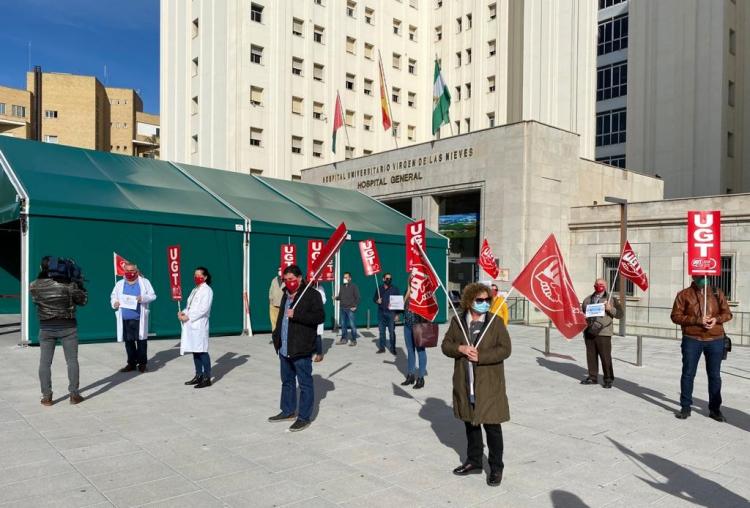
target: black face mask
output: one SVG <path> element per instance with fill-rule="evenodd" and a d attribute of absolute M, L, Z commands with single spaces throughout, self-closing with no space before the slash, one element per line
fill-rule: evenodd
<path fill-rule="evenodd" d="M 391 282 L 391 279 L 384 279 L 384 285 L 389 286 L 390 286 Z"/>

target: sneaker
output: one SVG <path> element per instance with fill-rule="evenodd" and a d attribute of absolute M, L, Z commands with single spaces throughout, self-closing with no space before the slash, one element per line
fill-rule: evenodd
<path fill-rule="evenodd" d="M 282 412 L 280 412 L 280 413 L 274 416 L 268 418 L 269 423 L 270 422 L 279 422 L 291 420 L 296 419 L 296 415 L 294 413 L 288 414 L 286 414 Z"/>
<path fill-rule="evenodd" d="M 52 394 L 48 395 L 50 396 L 43 396 L 40 402 L 43 406 L 52 406 L 53 404 L 52 398 Z"/>
<path fill-rule="evenodd" d="M 345 338 L 341 338 L 338 342 L 337 344 L 339 345 L 343 345 L 347 344 L 347 340 Z"/>
<path fill-rule="evenodd" d="M 675 417 L 679 419 L 686 419 L 691 416 L 691 408 L 687 407 L 685 407 L 680 410 L 680 412 L 675 413 Z"/>
<path fill-rule="evenodd" d="M 295 432 L 304 430 L 310 426 L 311 422 L 299 419 L 298 419 L 287 429 L 291 432 Z"/>
<path fill-rule="evenodd" d="M 718 422 L 726 422 L 726 419 L 719 409 L 716 411 L 709 411 L 709 417 L 713 419 Z"/>
<path fill-rule="evenodd" d="M 357 345 L 357 341 L 355 340 L 353 340 L 349 342 L 349 346 L 355 346 Z"/>
<path fill-rule="evenodd" d="M 84 401 L 85 399 L 79 394 L 70 394 L 70 404 L 74 405 Z"/>
<path fill-rule="evenodd" d="M 381 354 L 385 353 L 385 348 L 379 348 L 376 352 L 376 354 Z"/>

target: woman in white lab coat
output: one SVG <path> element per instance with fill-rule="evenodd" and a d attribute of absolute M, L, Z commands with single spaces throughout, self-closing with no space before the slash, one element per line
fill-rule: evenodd
<path fill-rule="evenodd" d="M 195 269 L 194 276 L 195 287 L 189 295 L 185 309 L 178 313 L 178 319 L 182 322 L 181 345 L 181 354 L 192 352 L 195 366 L 195 377 L 184 384 L 200 388 L 211 386 L 211 364 L 208 352 L 209 328 L 209 320 L 213 296 L 213 292 L 210 286 L 211 282 L 211 276 L 208 270 L 202 266 Z"/>

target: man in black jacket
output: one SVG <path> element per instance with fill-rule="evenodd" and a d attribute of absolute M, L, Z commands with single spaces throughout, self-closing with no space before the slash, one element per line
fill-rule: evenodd
<path fill-rule="evenodd" d="M 314 400 L 314 391 L 312 375 L 312 356 L 316 351 L 317 326 L 325 320 L 323 303 L 319 292 L 313 289 L 305 291 L 306 284 L 303 280 L 301 271 L 297 265 L 291 265 L 284 269 L 282 277 L 285 285 L 285 291 L 280 304 L 280 310 L 276 327 L 272 335 L 275 350 L 279 356 L 282 385 L 280 404 L 281 413 L 269 418 L 270 423 L 295 419 L 297 407 L 297 382 L 300 389 L 299 412 L 289 430 L 294 432 L 303 430 L 309 426 L 312 415 Z"/>
<path fill-rule="evenodd" d="M 341 338 L 338 344 L 342 345 L 347 343 L 347 330 L 351 328 L 351 339 L 350 346 L 356 346 L 359 335 L 356 326 L 356 318 L 355 313 L 360 301 L 360 293 L 357 285 L 351 281 L 351 272 L 344 272 L 343 277 L 343 283 L 336 298 L 340 302 L 341 320 Z"/>

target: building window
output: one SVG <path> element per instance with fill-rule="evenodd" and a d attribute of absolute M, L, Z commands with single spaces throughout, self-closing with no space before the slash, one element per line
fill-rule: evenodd
<path fill-rule="evenodd" d="M 374 25 L 373 17 L 374 19 L 374 11 L 372 8 L 366 7 L 365 10 L 365 22 L 370 25 Z"/>
<path fill-rule="evenodd" d="M 456 67 L 460 67 L 462 64 L 462 53 L 463 52 L 459 51 L 455 53 L 456 59 Z"/>
<path fill-rule="evenodd" d="M 734 145 L 734 136 L 733 132 L 729 131 L 728 133 L 727 131 L 727 156 L 731 158 L 733 158 L 735 154 Z"/>
<path fill-rule="evenodd" d="M 729 53 L 733 55 L 737 54 L 736 53 L 736 34 L 735 30 L 731 29 L 729 29 L 729 42 L 728 40 L 729 48 Z"/>
<path fill-rule="evenodd" d="M 263 130 L 259 128 L 250 128 L 250 146 L 261 147 L 262 145 L 262 136 Z"/>
<path fill-rule="evenodd" d="M 314 41 L 318 43 L 323 43 L 324 27 L 319 26 L 315 25 L 314 28 Z"/>
<path fill-rule="evenodd" d="M 322 120 L 323 116 L 324 104 L 319 102 L 313 102 L 313 118 L 318 120 Z"/>
<path fill-rule="evenodd" d="M 12 116 L 21 117 L 25 117 L 26 115 L 26 107 L 18 105 L 12 105 Z"/>
<path fill-rule="evenodd" d="M 193 96 L 191 102 L 191 114 L 193 115 L 197 115 L 199 111 L 199 101 L 198 96 Z"/>
<path fill-rule="evenodd" d="M 392 87 L 392 102 L 397 104 L 400 103 L 400 88 L 396 87 Z"/>
<path fill-rule="evenodd" d="M 466 118 L 465 121 L 466 129 L 466 133 L 471 132 L 471 120 L 470 118 Z"/>
<path fill-rule="evenodd" d="M 366 113 L 363 117 L 363 124 L 364 130 L 369 131 L 372 129 L 372 119 L 373 119 L 372 115 L 367 115 Z"/>
<path fill-rule="evenodd" d="M 596 146 L 600 146 L 613 145 L 626 142 L 626 108 L 602 112 L 597 114 L 596 121 Z"/>
<path fill-rule="evenodd" d="M 302 154 L 302 152 L 303 138 L 298 136 L 292 136 L 291 139 L 291 152 L 294 154 Z"/>
<path fill-rule="evenodd" d="M 410 0 L 409 2 L 411 8 L 418 9 L 418 0 Z"/>
<path fill-rule="evenodd" d="M 6 113 L 6 104 L 4 103 L 0 103 L 0 115 L 5 115 Z"/>
<path fill-rule="evenodd" d="M 199 34 L 199 20 L 200 19 L 196 18 L 192 20 L 192 38 L 196 38 Z"/>
<path fill-rule="evenodd" d="M 437 42 L 441 41 L 443 36 L 442 31 L 442 26 L 437 26 L 439 27 L 435 27 L 435 38 L 436 42 Z"/>
<path fill-rule="evenodd" d="M 416 127 L 411 125 L 407 126 L 407 139 L 410 141 L 415 141 L 416 137 Z"/>
<path fill-rule="evenodd" d="M 600 101 L 627 95 L 627 62 L 621 62 L 597 68 L 597 101 Z"/>
<path fill-rule="evenodd" d="M 191 136 L 191 153 L 197 153 L 198 149 L 198 136 L 199 135 L 195 134 Z M 123 147 L 123 150 L 125 150 L 125 147 Z"/>
<path fill-rule="evenodd" d="M 495 113 L 493 112 L 489 113 L 487 113 L 488 125 L 488 127 L 494 127 L 495 125 Z"/>
<path fill-rule="evenodd" d="M 393 52 L 392 57 L 392 65 L 394 69 L 399 69 L 400 71 L 401 65 L 401 55 Z"/>
<path fill-rule="evenodd" d="M 323 81 L 324 70 L 324 66 L 321 64 L 316 63 L 314 64 L 314 68 L 313 79 L 316 81 Z"/>
<path fill-rule="evenodd" d="M 457 120 L 454 122 L 455 126 L 455 134 L 460 134 L 461 132 L 461 124 L 460 120 Z"/>
<path fill-rule="evenodd" d="M 372 150 L 367 149 L 363 149 L 362 154 L 363 156 L 370 155 L 373 153 Z"/>
<path fill-rule="evenodd" d="M 194 77 L 198 75 L 199 65 L 199 61 L 198 57 L 192 59 L 192 76 Z"/>
<path fill-rule="evenodd" d="M 345 151 L 345 158 L 346 160 L 351 159 L 354 157 L 354 147 L 348 146 L 346 146 Z"/>
<path fill-rule="evenodd" d="M 728 82 L 728 105 L 731 106 L 735 106 L 735 85 L 734 81 L 730 80 Z"/>
<path fill-rule="evenodd" d="M 374 46 L 373 45 L 369 43 L 365 43 L 364 46 L 364 54 L 365 58 L 372 60 L 373 58 L 373 50 Z"/>
<path fill-rule="evenodd" d="M 488 93 L 494 93 L 496 88 L 495 83 L 495 76 L 490 76 L 487 78 L 488 84 Z"/>
<path fill-rule="evenodd" d="M 292 97 L 292 112 L 293 114 L 302 115 L 303 113 L 303 98 L 299 97 Z"/>
<path fill-rule="evenodd" d="M 488 41 L 488 45 L 489 57 L 495 56 L 496 52 L 496 40 L 492 39 L 494 40 Z"/>
<path fill-rule="evenodd" d="M 250 101 L 251 105 L 256 106 L 262 106 L 263 88 L 254 86 L 251 86 L 250 95 Z"/>
<path fill-rule="evenodd" d="M 258 23 L 262 23 L 263 11 L 264 7 L 261 5 L 255 3 L 251 3 L 251 20 Z"/>
<path fill-rule="evenodd" d="M 354 91 L 355 89 L 355 84 L 356 76 L 353 74 L 347 73 L 346 75 L 346 79 L 345 86 L 347 90 L 351 90 Z"/>
<path fill-rule="evenodd" d="M 292 31 L 293 35 L 295 35 L 301 37 L 303 36 L 304 26 L 304 21 L 296 18 L 293 18 L 293 26 Z"/>
<path fill-rule="evenodd" d="M 620 277 L 617 277 L 619 262 L 619 257 L 606 256 L 602 258 L 603 260 L 603 277 L 607 284 L 607 288 L 612 288 L 612 293 L 616 295 L 619 291 Z M 625 293 L 626 297 L 630 297 L 634 296 L 634 285 L 632 281 L 626 279 Z"/>
<path fill-rule="evenodd" d="M 373 81 L 373 80 L 365 78 L 364 81 L 364 86 L 363 90 L 365 95 L 372 95 Z"/>
<path fill-rule="evenodd" d="M 393 33 L 400 36 L 401 35 L 401 31 L 402 23 L 400 20 L 394 18 L 393 21 Z"/>
<path fill-rule="evenodd" d="M 302 69 L 303 71 L 303 63 L 304 63 L 303 59 L 298 58 L 293 56 L 292 61 L 292 73 L 293 75 L 302 76 L 303 74 Z"/>
<path fill-rule="evenodd" d="M 493 20 L 496 19 L 497 12 L 497 8 L 496 3 L 493 3 L 488 6 L 489 16 L 489 20 Z"/>
<path fill-rule="evenodd" d="M 602 163 L 607 164 L 611 166 L 622 168 L 626 168 L 626 159 L 624 154 L 619 154 L 621 155 L 616 155 L 596 158 L 596 161 Z"/>
<path fill-rule="evenodd" d="M 398 122 L 393 122 L 392 125 L 392 133 L 393 137 L 399 138 L 400 136 L 400 123 Z"/>
<path fill-rule="evenodd" d="M 612 6 L 618 4 L 622 3 L 627 0 L 599 0 L 599 10 L 604 9 Z"/>
<path fill-rule="evenodd" d="M 416 75 L 416 69 L 417 61 L 413 59 L 409 59 L 408 68 L 408 70 L 409 74 Z"/>
<path fill-rule="evenodd" d="M 351 54 L 356 54 L 356 39 L 352 37 L 347 36 L 346 41 L 346 51 Z"/>
<path fill-rule="evenodd" d="M 721 289 L 728 301 L 733 300 L 732 282 L 733 278 L 733 256 L 730 255 L 726 256 L 721 256 L 721 275 L 717 276 L 708 276 L 708 284 L 713 288 Z"/>
<path fill-rule="evenodd" d="M 250 170 L 249 170 L 251 175 L 262 175 L 263 171 L 264 170 L 254 168 L 250 168 Z"/>
<path fill-rule="evenodd" d="M 409 29 L 409 40 L 412 41 L 417 41 L 417 27 L 410 24 Z"/>
<path fill-rule="evenodd" d="M 466 99 L 467 99 L 471 98 L 471 89 L 472 91 L 471 83 L 466 83 L 465 85 L 466 95 Z"/>
<path fill-rule="evenodd" d="M 56 110 L 45 110 L 45 118 L 58 118 L 58 111 Z"/>
<path fill-rule="evenodd" d="M 408 92 L 408 98 L 407 102 L 408 106 L 413 108 L 416 107 L 416 93 L 412 92 Z"/>
<path fill-rule="evenodd" d="M 56 135 L 45 135 L 44 137 L 44 141 L 45 143 L 58 144 L 58 136 Z"/>
<path fill-rule="evenodd" d="M 469 14 L 466 14 L 466 30 L 468 30 L 472 28 L 473 26 L 473 17 L 471 13 L 467 13 Z"/>
<path fill-rule="evenodd" d="M 356 2 L 349 0 L 347 3 L 347 16 L 354 18 L 356 17 Z"/>
<path fill-rule="evenodd" d="M 345 113 L 345 122 L 346 126 L 351 127 L 355 127 L 355 112 L 351 110 L 346 110 Z"/>
<path fill-rule="evenodd" d="M 462 22 L 462 17 L 458 17 L 457 19 L 456 17 L 456 33 L 460 33 L 462 30 L 463 20 Z"/>
<path fill-rule="evenodd" d="M 259 46 L 253 45 L 251 45 L 251 63 L 258 64 L 262 64 L 263 49 L 264 48 Z"/>
<path fill-rule="evenodd" d="M 456 86 L 455 89 L 455 95 L 454 95 L 457 101 L 461 100 L 461 96 L 462 88 L 461 86 Z"/>
<path fill-rule="evenodd" d="M 471 63 L 472 59 L 472 51 L 469 47 L 469 49 L 466 49 L 466 63 L 467 65 Z"/>
<path fill-rule="evenodd" d="M 322 158 L 323 150 L 323 141 L 321 140 L 313 140 L 313 157 L 318 158 Z"/>
<path fill-rule="evenodd" d="M 601 21 L 598 26 L 598 37 L 597 54 L 601 55 L 624 49 L 628 47 L 628 15 L 624 14 L 616 17 Z"/>
<path fill-rule="evenodd" d="M 443 5 L 443 0 L 436 0 L 436 7 L 434 8 L 438 9 L 442 7 Z"/>

